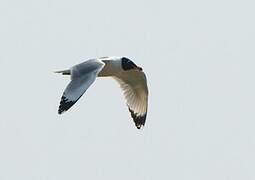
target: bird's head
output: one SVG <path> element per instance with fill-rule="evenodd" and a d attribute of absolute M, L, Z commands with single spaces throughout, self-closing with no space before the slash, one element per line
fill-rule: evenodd
<path fill-rule="evenodd" d="M 121 60 L 121 65 L 123 70 L 126 71 L 131 70 L 135 70 L 142 71 L 143 69 L 142 68 L 137 66 L 134 62 L 129 59 L 125 57 L 122 57 Z"/>

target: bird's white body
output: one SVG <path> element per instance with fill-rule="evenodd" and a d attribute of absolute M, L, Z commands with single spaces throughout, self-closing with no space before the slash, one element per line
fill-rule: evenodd
<path fill-rule="evenodd" d="M 99 58 L 99 61 L 104 63 L 104 65 L 103 69 L 99 72 L 98 77 L 114 76 L 118 74 L 122 71 L 124 70 L 121 67 L 121 62 L 120 58 L 116 57 L 107 58 L 103 57 L 105 58 Z"/>

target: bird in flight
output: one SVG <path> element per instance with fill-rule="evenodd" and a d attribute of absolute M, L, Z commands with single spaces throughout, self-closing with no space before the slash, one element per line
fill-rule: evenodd
<path fill-rule="evenodd" d="M 126 100 L 126 103 L 130 112 L 136 127 L 140 129 L 145 125 L 148 103 L 148 90 L 146 76 L 142 68 L 138 66 L 133 62 L 129 59 L 125 57 L 103 57 L 96 59 L 91 59 L 84 62 L 76 65 L 66 70 L 56 71 L 56 73 L 60 73 L 64 75 L 70 75 L 71 80 L 64 91 L 59 105 L 58 114 L 62 114 L 74 105 L 91 85 L 95 81 L 96 77 L 111 77 L 115 79 L 119 84 L 122 90 Z"/>

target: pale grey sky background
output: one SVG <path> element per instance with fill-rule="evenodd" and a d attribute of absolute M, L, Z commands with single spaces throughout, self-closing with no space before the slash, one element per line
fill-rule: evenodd
<path fill-rule="evenodd" d="M 0 0 L 0 72 L 1 88 L 0 133 L 0 180 L 46 180 L 119 179 L 128 180 L 132 179 L 147 180 L 163 179 L 186 180 L 255 180 L 255 174 L 255 83 L 255 57 L 254 52 L 255 46 L 254 1 L 219 0 L 211 1 L 194 0 L 166 1 L 138 1 L 134 0 L 124 1 L 110 0 L 104 1 L 29 0 Z M 149 100 L 149 109 L 146 127 L 141 131 L 137 130 L 132 121 L 117 83 L 110 79 L 98 79 L 74 107 L 62 116 L 56 115 L 61 94 L 70 79 L 51 73 L 55 70 L 66 68 L 90 58 L 113 55 L 118 56 L 127 56 L 144 68 L 147 75 L 150 93 Z"/>

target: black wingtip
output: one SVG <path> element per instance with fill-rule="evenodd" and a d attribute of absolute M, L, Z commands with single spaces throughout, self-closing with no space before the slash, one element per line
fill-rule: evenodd
<path fill-rule="evenodd" d="M 60 106 L 59 104 L 58 114 L 62 114 L 63 113 L 69 109 L 74 105 L 76 101 L 70 101 L 63 95 L 61 99 Z"/>
<path fill-rule="evenodd" d="M 130 112 L 136 127 L 138 128 L 136 129 L 142 129 L 140 128 L 144 127 L 146 120 L 146 115 L 148 114 L 146 114 L 142 116 L 138 116 L 138 115 L 134 113 L 134 111 L 129 108 L 129 110 Z"/>
<path fill-rule="evenodd" d="M 64 113 L 65 112 L 62 108 L 61 109 L 59 105 L 58 114 L 60 115 Z"/>

